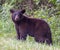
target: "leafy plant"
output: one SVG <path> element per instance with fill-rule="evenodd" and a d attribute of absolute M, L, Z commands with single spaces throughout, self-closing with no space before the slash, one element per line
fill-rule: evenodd
<path fill-rule="evenodd" d="M 54 4 L 56 4 L 56 1 L 58 0 L 50 0 L 48 1 Z"/>

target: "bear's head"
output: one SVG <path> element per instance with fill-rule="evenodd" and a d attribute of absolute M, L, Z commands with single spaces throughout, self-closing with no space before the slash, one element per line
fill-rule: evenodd
<path fill-rule="evenodd" d="M 21 10 L 18 10 L 10 9 L 10 13 L 12 14 L 12 20 L 15 22 L 21 21 L 24 17 L 23 13 L 24 14 L 25 13 L 25 9 Z"/>

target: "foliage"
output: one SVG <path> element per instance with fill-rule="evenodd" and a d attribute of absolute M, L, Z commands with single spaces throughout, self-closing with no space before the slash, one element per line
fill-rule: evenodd
<path fill-rule="evenodd" d="M 56 1 L 58 0 L 49 0 L 49 2 L 53 2 L 51 3 L 56 4 Z"/>
<path fill-rule="evenodd" d="M 14 30 L 12 29 L 13 27 L 11 20 L 9 11 L 11 7 L 12 9 L 12 7 L 10 4 L 9 6 L 7 2 L 6 4 L 3 4 L 1 9 L 2 9 L 0 13 L 0 32 L 10 32 Z"/>

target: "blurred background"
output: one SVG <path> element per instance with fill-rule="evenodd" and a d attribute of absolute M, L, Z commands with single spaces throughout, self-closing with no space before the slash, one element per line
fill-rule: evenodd
<path fill-rule="evenodd" d="M 26 9 L 26 11 L 25 15 L 29 16 L 27 17 L 39 18 L 45 20 L 49 25 L 51 29 L 52 34 L 53 44 L 59 47 L 60 45 L 60 0 L 0 0 L 0 38 L 2 37 L 6 40 L 5 38 L 9 38 L 8 37 L 12 39 L 12 38 L 16 38 L 15 35 L 16 37 L 16 32 L 14 26 L 14 25 L 11 19 L 11 15 L 9 10 L 12 9 L 17 9 L 15 10 L 21 9 L 19 10 L 24 9 Z M 35 40 L 31 40 L 34 38 L 28 37 L 29 39 L 27 40 L 33 41 Z M 0 40 L 0 41 L 1 41 L 2 40 Z M 9 40 L 8 39 L 8 41 L 9 41 Z M 1 45 L 0 44 L 0 46 L 1 46 Z"/>

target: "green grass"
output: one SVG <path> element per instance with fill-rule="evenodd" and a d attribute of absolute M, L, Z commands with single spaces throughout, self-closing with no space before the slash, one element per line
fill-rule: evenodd
<path fill-rule="evenodd" d="M 26 41 L 23 41 L 17 40 L 16 35 L 15 33 L 0 33 L 0 50 L 60 50 L 60 46 L 58 45 L 49 46 L 45 44 L 41 44 L 34 41 L 33 38 L 32 38 L 28 36 Z"/>

